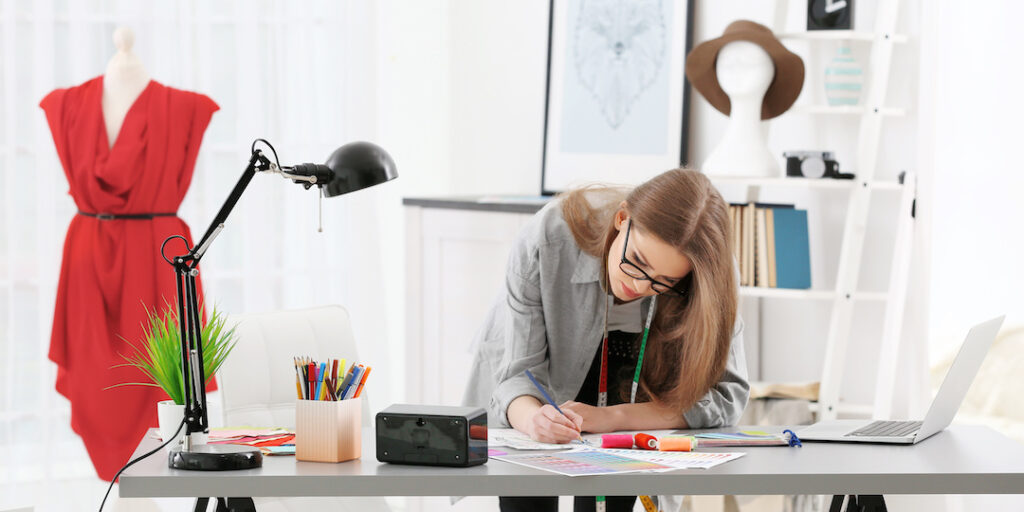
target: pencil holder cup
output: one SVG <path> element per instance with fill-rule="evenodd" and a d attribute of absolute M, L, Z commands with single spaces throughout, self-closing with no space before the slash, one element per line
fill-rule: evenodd
<path fill-rule="evenodd" d="M 361 454 L 361 399 L 350 399 L 337 401 L 298 400 L 296 405 L 295 456 L 296 460 L 319 462 L 342 462 L 360 458 Z"/>

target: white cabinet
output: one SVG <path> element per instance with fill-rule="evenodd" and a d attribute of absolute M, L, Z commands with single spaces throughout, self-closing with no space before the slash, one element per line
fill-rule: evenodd
<path fill-rule="evenodd" d="M 476 200 L 404 199 L 406 227 L 406 345 L 406 403 L 445 405 L 459 405 L 471 370 L 473 336 L 484 320 L 504 281 L 506 262 L 514 241 L 522 227 L 543 204 L 535 202 L 519 203 L 487 203 Z M 499 509 L 496 497 L 468 497 L 451 506 L 448 497 L 404 498 L 404 509 L 408 512 L 435 510 L 462 512 Z"/>
<path fill-rule="evenodd" d="M 541 207 L 541 203 L 483 203 L 473 200 L 447 200 L 405 199 L 406 232 L 406 269 L 407 275 L 406 322 L 407 400 L 411 403 L 456 405 L 460 403 L 473 358 L 471 342 L 504 282 L 506 262 L 516 236 L 535 211 Z"/>

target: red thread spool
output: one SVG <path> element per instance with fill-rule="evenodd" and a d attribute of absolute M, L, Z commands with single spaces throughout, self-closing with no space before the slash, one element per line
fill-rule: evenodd
<path fill-rule="evenodd" d="M 633 446 L 633 437 L 627 434 L 607 434 L 602 436 L 602 441 L 601 448 L 618 448 L 631 449 Z"/>
<path fill-rule="evenodd" d="M 471 439 L 484 440 L 488 439 L 487 430 L 487 425 L 482 425 L 477 424 L 475 425 L 469 425 L 469 438 Z"/>
<path fill-rule="evenodd" d="M 634 437 L 634 441 L 636 446 L 640 449 L 647 450 L 656 450 L 658 446 L 658 439 L 651 435 L 643 433 L 637 433 Z"/>

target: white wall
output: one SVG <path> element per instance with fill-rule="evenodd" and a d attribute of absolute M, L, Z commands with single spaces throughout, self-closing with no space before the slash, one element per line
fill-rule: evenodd
<path fill-rule="evenodd" d="M 450 54 L 451 90 L 451 149 L 453 181 L 451 191 L 457 193 L 502 193 L 539 194 L 546 70 L 548 2 L 537 0 L 518 2 L 453 1 L 449 16 L 451 40 Z"/>
<path fill-rule="evenodd" d="M 1024 14 L 1024 5 L 1005 0 L 985 9 L 955 1 L 941 1 L 932 12 L 934 31 L 930 40 L 936 59 L 929 90 L 934 106 L 934 121 L 929 124 L 935 168 L 935 217 L 931 322 L 935 332 L 936 356 L 955 347 L 972 323 L 1006 312 L 1006 326 L 1024 324 L 1024 268 L 1020 263 L 1024 245 L 1019 223 L 1024 219 L 1024 175 L 1020 170 L 1019 148 L 1024 104 L 1019 88 L 1024 76 L 1015 56 L 1024 46 L 1024 35 L 1013 22 Z"/>

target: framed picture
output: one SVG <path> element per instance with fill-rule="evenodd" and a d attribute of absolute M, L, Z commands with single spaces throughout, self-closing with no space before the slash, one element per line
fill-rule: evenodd
<path fill-rule="evenodd" d="M 684 74 L 685 58 L 691 47 L 693 0 L 550 0 L 547 87 L 541 193 L 549 195 L 586 183 L 636 184 L 686 162 L 689 87 Z"/>

